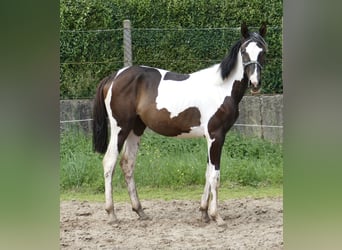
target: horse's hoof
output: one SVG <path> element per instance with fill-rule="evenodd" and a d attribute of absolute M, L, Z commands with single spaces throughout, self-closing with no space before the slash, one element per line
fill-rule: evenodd
<path fill-rule="evenodd" d="M 110 225 L 114 225 L 118 223 L 119 222 L 115 214 L 109 213 L 109 217 L 108 224 Z"/>
<path fill-rule="evenodd" d="M 227 227 L 227 223 L 222 220 L 223 221 L 217 221 L 217 225 L 220 227 Z"/>
<path fill-rule="evenodd" d="M 215 220 L 218 226 L 221 227 L 226 227 L 227 225 L 225 221 L 219 216 L 217 216 L 217 218 Z"/>
<path fill-rule="evenodd" d="M 143 217 L 139 217 L 139 220 L 144 221 L 151 220 L 151 218 L 147 216 Z"/>
<path fill-rule="evenodd" d="M 210 217 L 209 217 L 207 212 L 202 211 L 202 217 L 201 218 L 202 222 L 207 223 L 211 222 L 210 221 Z"/>
<path fill-rule="evenodd" d="M 151 220 L 151 218 L 145 214 L 140 214 L 139 216 L 139 220 Z"/>
<path fill-rule="evenodd" d="M 114 219 L 110 219 L 109 221 L 108 219 L 108 224 L 111 225 L 117 225 L 119 222 L 119 220 L 117 219 L 112 220 Z"/>

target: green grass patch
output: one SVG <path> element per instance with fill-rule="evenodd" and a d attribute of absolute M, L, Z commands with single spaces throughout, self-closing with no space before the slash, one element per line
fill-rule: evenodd
<path fill-rule="evenodd" d="M 146 132 L 142 138 L 137 160 L 135 174 L 135 180 L 139 190 L 160 189 L 181 190 L 186 189 L 190 186 L 203 186 L 205 181 L 205 175 L 207 156 L 207 149 L 205 139 L 201 138 L 193 139 L 180 139 L 163 137 L 151 132 Z M 256 138 L 248 138 L 236 133 L 231 132 L 227 134 L 225 145 L 222 152 L 221 167 L 221 187 L 228 187 L 233 186 L 251 188 L 282 187 L 283 179 L 283 167 L 282 145 L 272 143 Z M 104 185 L 102 163 L 102 156 L 92 151 L 91 137 L 80 132 L 69 132 L 61 135 L 60 144 L 60 187 L 61 193 L 67 193 L 71 191 L 78 193 L 103 194 L 104 190 Z M 123 174 L 118 164 L 113 180 L 113 190 L 126 190 Z"/>

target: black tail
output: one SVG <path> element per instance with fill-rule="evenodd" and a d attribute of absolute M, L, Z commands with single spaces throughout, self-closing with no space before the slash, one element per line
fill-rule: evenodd
<path fill-rule="evenodd" d="M 106 152 L 108 144 L 108 133 L 107 114 L 104 99 L 103 89 L 105 85 L 110 77 L 105 77 L 99 84 L 97 88 L 97 90 L 94 102 L 93 111 L 93 150 L 99 153 L 105 154 L 104 153 Z"/>

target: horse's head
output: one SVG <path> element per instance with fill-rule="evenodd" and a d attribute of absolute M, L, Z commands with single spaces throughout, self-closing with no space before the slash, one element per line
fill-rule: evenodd
<path fill-rule="evenodd" d="M 249 84 L 252 93 L 258 93 L 260 89 L 261 85 L 261 73 L 264 63 L 267 49 L 267 45 L 264 39 L 266 32 L 266 26 L 264 23 L 259 30 L 259 33 L 254 32 L 250 32 L 244 22 L 241 26 L 241 33 L 243 38 L 240 49 L 240 53 L 241 53 L 244 70 L 244 74 L 248 79 Z"/>

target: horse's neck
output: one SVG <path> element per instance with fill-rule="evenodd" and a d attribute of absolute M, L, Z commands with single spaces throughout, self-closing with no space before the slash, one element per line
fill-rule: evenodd
<path fill-rule="evenodd" d="M 191 74 L 193 79 L 196 79 L 196 81 L 205 85 L 209 85 L 207 84 L 214 85 L 222 85 L 223 82 L 221 77 L 219 67 L 221 66 L 218 64 L 216 64 L 212 66 L 193 73 Z"/>
<path fill-rule="evenodd" d="M 236 103 L 240 102 L 244 94 L 247 87 L 247 82 L 248 80 L 244 78 L 244 70 L 242 62 L 242 57 L 240 53 L 239 53 L 237 57 L 236 65 L 227 78 L 222 80 L 222 84 L 226 86 L 226 87 L 230 93 L 227 93 L 232 97 L 233 97 Z"/>
<path fill-rule="evenodd" d="M 191 75 L 193 80 L 192 83 L 199 84 L 203 84 L 204 88 L 216 86 L 220 89 L 222 95 L 229 96 L 233 97 L 236 103 L 239 103 L 241 99 L 244 94 L 247 87 L 247 81 L 244 77 L 244 71 L 242 61 L 242 57 L 240 52 L 237 57 L 236 65 L 227 78 L 223 79 L 222 80 L 220 64 L 213 65 L 213 66 L 193 73 Z"/>

